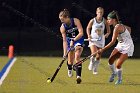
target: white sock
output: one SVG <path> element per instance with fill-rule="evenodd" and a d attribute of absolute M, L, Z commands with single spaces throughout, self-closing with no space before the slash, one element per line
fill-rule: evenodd
<path fill-rule="evenodd" d="M 96 60 L 96 57 L 94 63 L 93 68 L 97 69 L 96 70 L 96 72 L 99 65 L 100 61 L 98 60 Z"/>
<path fill-rule="evenodd" d="M 116 74 L 116 72 L 115 65 L 113 63 L 112 65 L 108 64 L 110 68 L 112 73 L 115 74 Z"/>
<path fill-rule="evenodd" d="M 90 56 L 90 64 L 93 64 L 94 60 L 94 59 L 93 55 L 91 58 Z"/>
<path fill-rule="evenodd" d="M 77 76 L 77 78 L 81 78 L 81 76 Z"/>
<path fill-rule="evenodd" d="M 117 71 L 118 79 L 121 80 L 122 80 L 122 69 L 120 68 L 121 69 L 116 69 Z"/>

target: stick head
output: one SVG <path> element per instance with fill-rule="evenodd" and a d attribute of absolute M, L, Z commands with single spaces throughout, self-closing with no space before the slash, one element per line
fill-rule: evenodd
<path fill-rule="evenodd" d="M 51 79 L 49 77 L 47 80 L 47 83 L 51 83 Z"/>

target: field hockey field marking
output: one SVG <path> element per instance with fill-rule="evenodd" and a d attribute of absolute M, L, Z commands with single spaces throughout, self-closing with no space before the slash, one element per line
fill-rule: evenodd
<path fill-rule="evenodd" d="M 1 86 L 4 80 L 10 71 L 11 67 L 12 67 L 16 60 L 15 56 L 14 58 L 11 58 L 3 68 L 0 73 L 0 86 Z"/>

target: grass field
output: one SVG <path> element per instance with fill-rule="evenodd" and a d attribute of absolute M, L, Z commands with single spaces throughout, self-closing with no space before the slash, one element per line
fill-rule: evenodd
<path fill-rule="evenodd" d="M 138 59 L 129 59 L 124 63 L 123 68 L 123 83 L 120 85 L 115 85 L 114 82 L 109 84 L 108 79 L 110 75 L 110 71 L 107 64 L 107 59 L 103 58 L 99 67 L 99 74 L 97 75 L 93 75 L 91 71 L 88 71 L 87 67 L 88 67 L 89 60 L 88 60 L 83 64 L 82 79 L 82 83 L 80 84 L 76 84 L 76 80 L 75 73 L 74 71 L 74 75 L 72 78 L 68 78 L 67 75 L 66 62 L 65 62 L 60 70 L 60 71 L 53 82 L 49 84 L 46 82 L 48 77 L 50 77 L 54 72 L 58 66 L 61 61 L 61 58 L 57 57 L 17 57 L 17 60 L 11 69 L 8 75 L 1 86 L 0 87 L 0 93 L 140 93 L 140 67 L 139 69 L 140 64 L 140 60 Z M 0 71 L 6 63 L 7 63 L 8 59 L 7 57 L 1 57 L 0 60 Z"/>

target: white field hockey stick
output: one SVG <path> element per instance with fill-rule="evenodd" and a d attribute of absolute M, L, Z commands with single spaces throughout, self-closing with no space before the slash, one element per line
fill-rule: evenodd
<path fill-rule="evenodd" d="M 91 39 L 92 43 L 94 41 L 101 41 L 102 39 L 102 37 L 101 37 L 97 39 Z M 89 41 L 89 39 L 84 39 L 84 41 Z"/>

